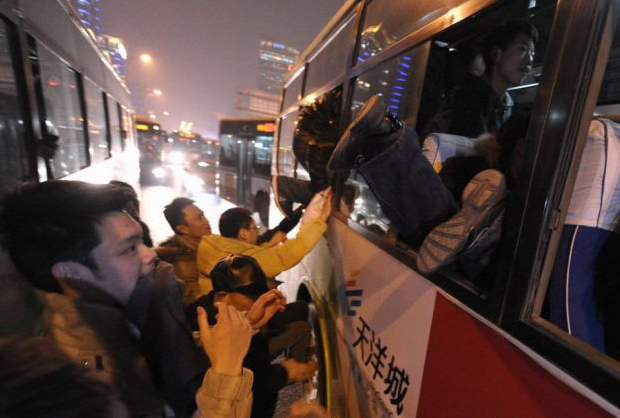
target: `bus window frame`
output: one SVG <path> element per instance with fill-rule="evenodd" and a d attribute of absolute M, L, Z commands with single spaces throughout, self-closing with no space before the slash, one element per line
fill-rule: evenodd
<path fill-rule="evenodd" d="M 565 116 L 554 118 L 533 118 L 527 137 L 538 137 L 539 141 L 529 141 L 526 155 L 530 156 L 523 171 L 530 173 L 526 182 L 521 182 L 517 193 L 525 197 L 519 204 L 523 209 L 518 241 L 510 253 L 512 261 L 504 276 L 500 271 L 497 278 L 505 277 L 499 293 L 504 297 L 496 321 L 501 328 L 559 367 L 575 375 L 581 381 L 615 405 L 620 405 L 620 394 L 613 390 L 620 379 L 620 363 L 571 336 L 540 317 L 542 302 L 557 250 L 566 213 L 602 79 L 609 50 L 609 42 L 604 42 L 601 48 L 586 48 L 600 43 L 595 40 L 603 38 L 603 32 L 609 33 L 613 19 L 603 11 L 611 11 L 603 1 L 592 4 L 578 3 L 578 6 L 562 7 L 565 3 L 559 1 L 553 25 L 571 18 L 569 12 L 607 21 L 598 32 L 593 30 L 585 34 L 580 32 L 586 29 L 596 28 L 597 24 L 560 34 L 554 29 L 547 50 L 556 57 L 547 56 L 538 96 L 531 114 L 552 114 Z M 566 49 L 563 44 L 571 45 L 572 54 L 558 54 Z M 571 89 L 560 89 L 570 81 Z M 575 66 L 575 62 L 596 64 Z M 581 52 L 585 56 L 574 56 L 575 51 Z M 577 138 L 573 143 L 569 138 Z"/>

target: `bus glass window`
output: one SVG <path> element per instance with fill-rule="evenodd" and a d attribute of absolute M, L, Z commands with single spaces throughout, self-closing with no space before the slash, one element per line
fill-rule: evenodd
<path fill-rule="evenodd" d="M 236 169 L 238 165 L 239 161 L 239 157 L 240 149 L 239 144 L 241 140 L 237 139 L 234 135 L 230 134 L 221 134 L 220 137 L 220 157 L 219 162 L 220 166 Z"/>
<path fill-rule="evenodd" d="M 121 135 L 122 129 L 120 118 L 120 106 L 111 96 L 107 96 L 109 113 L 110 138 L 111 142 L 111 150 L 113 154 L 121 152 L 123 148 L 122 143 Z"/>
<path fill-rule="evenodd" d="M 53 160 L 54 178 L 60 178 L 76 172 L 87 165 L 87 157 L 80 105 L 78 82 L 76 72 L 70 68 L 58 57 L 43 44 L 37 43 L 41 84 L 43 94 L 46 130 L 52 133 L 57 132 L 59 138 L 57 151 Z"/>
<path fill-rule="evenodd" d="M 446 0 L 439 2 L 432 0 L 422 0 L 418 1 L 402 0 L 389 1 L 385 0 L 377 0 L 369 3 L 367 7 L 360 38 L 357 56 L 357 63 L 363 62 L 397 41 L 408 35 L 415 30 L 425 25 L 445 12 L 466 2 L 465 0 Z M 419 16 L 424 16 L 421 20 Z"/>
<path fill-rule="evenodd" d="M 283 108 L 287 109 L 291 106 L 295 105 L 301 98 L 301 92 L 304 72 L 300 71 L 292 81 L 285 87 L 284 91 Z"/>
<path fill-rule="evenodd" d="M 19 113 L 18 93 L 7 34 L 7 28 L 5 22 L 0 22 L 0 124 L 0 191 L 28 179 L 28 173 L 27 150 L 25 149 L 23 123 L 21 123 L 22 117 Z"/>
<path fill-rule="evenodd" d="M 332 33 L 330 35 L 330 42 L 326 44 L 310 62 L 308 66 L 307 72 L 305 92 L 311 92 L 318 89 L 342 73 L 349 63 L 350 56 L 342 51 L 349 51 L 349 47 L 353 42 L 354 32 L 357 26 L 353 23 L 357 21 L 352 14 L 347 20 Z"/>
<path fill-rule="evenodd" d="M 419 99 L 418 94 L 423 78 L 424 66 L 428 52 L 429 46 L 426 44 L 401 54 L 363 74 L 355 79 L 351 107 L 351 114 L 355 115 L 369 98 L 374 95 L 380 95 L 388 106 L 391 112 L 398 116 L 403 122 L 410 125 L 415 123 L 416 112 Z M 358 189 L 358 194 L 350 214 L 351 219 L 368 228 L 380 234 L 387 233 L 390 227 L 390 221 L 385 217 L 377 200 L 360 174 L 354 171 L 347 182 Z"/>
<path fill-rule="evenodd" d="M 268 136 L 258 135 L 255 139 L 253 144 L 254 148 L 254 161 L 252 165 L 253 174 L 260 175 L 266 177 L 270 177 L 271 162 L 272 154 L 273 136 Z"/>
<path fill-rule="evenodd" d="M 548 40 L 555 12 L 555 1 L 542 1 L 536 2 L 517 1 L 507 2 L 504 7 L 478 14 L 445 30 L 432 39 L 417 119 L 415 126 L 425 156 L 429 161 L 456 203 L 460 205 L 464 189 L 472 178 L 483 170 L 492 168 L 503 172 L 509 194 L 514 192 L 518 181 L 522 181 L 521 168 L 531 113 L 536 97 Z M 502 204 L 497 208 L 497 215 L 487 231 L 488 242 L 480 241 L 441 269 L 442 274 L 462 284 L 466 281 L 477 294 L 484 294 L 492 288 L 494 279 L 492 257 L 501 237 L 506 243 L 517 239 L 503 230 L 502 225 L 517 225 L 521 216 Z M 493 57 L 491 51 L 508 50 L 504 57 L 516 57 L 512 60 L 499 61 L 494 71 L 485 62 L 485 57 Z M 506 45 L 489 47 L 500 35 L 513 40 Z M 511 213 L 503 223 L 501 213 Z M 504 76 L 509 71 L 518 76 Z M 502 83 L 508 79 L 512 84 Z"/>
<path fill-rule="evenodd" d="M 121 117 L 121 127 L 122 149 L 124 150 L 129 147 L 131 147 L 136 143 L 135 141 L 133 123 L 132 125 L 133 119 L 131 113 L 128 109 L 123 106 L 120 107 Z"/>
<path fill-rule="evenodd" d="M 616 27 L 611 49 L 593 118 L 589 121 L 589 132 L 578 164 L 575 183 L 569 191 L 570 201 L 547 286 L 539 288 L 545 300 L 538 309 L 540 316 L 579 340 L 620 362 L 620 281 L 618 277 L 620 270 L 620 97 L 617 92 L 620 85 L 620 27 Z"/>
<path fill-rule="evenodd" d="M 283 116 L 280 122 L 280 128 L 277 155 L 277 162 L 278 174 L 291 177 L 295 177 L 295 160 L 292 147 L 293 139 L 298 116 L 298 110 L 295 111 Z"/>
<path fill-rule="evenodd" d="M 102 93 L 101 89 L 88 79 L 84 77 L 84 87 L 87 116 L 88 118 L 87 122 L 89 137 L 91 159 L 91 163 L 97 163 L 109 158 L 110 154 L 109 145 L 106 136 L 105 125 L 105 113 Z"/>

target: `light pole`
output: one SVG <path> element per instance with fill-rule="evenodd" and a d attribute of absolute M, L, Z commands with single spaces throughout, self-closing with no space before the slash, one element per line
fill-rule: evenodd
<path fill-rule="evenodd" d="M 158 88 L 146 87 L 153 82 L 155 61 L 149 53 L 142 53 L 136 56 L 129 56 L 126 62 L 127 76 L 128 85 L 132 93 L 133 104 L 136 114 L 152 117 L 151 115 L 156 115 L 157 113 L 154 108 L 159 108 L 160 103 L 156 103 L 164 96 L 162 90 Z"/>

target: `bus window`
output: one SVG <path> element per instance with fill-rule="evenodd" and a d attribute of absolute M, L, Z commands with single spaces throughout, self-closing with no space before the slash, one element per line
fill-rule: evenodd
<path fill-rule="evenodd" d="M 250 118 L 220 119 L 220 157 L 219 161 L 220 187 L 220 194 L 226 199 L 240 205 L 251 207 L 255 194 L 260 190 L 265 190 L 269 189 L 273 138 L 273 133 L 275 129 L 275 123 L 274 119 Z"/>
<path fill-rule="evenodd" d="M 70 68 L 57 56 L 44 45 L 37 42 L 36 49 L 38 56 L 38 66 L 40 73 L 41 86 L 44 103 L 45 125 L 43 132 L 48 132 L 59 136 L 58 148 L 53 161 L 54 178 L 60 178 L 76 172 L 88 164 L 80 105 L 78 82 L 76 72 Z"/>
<path fill-rule="evenodd" d="M 338 76 L 349 63 L 350 58 L 347 54 L 343 54 L 342 51 L 347 49 L 346 47 L 353 42 L 356 26 L 354 23 L 358 21 L 351 15 L 327 37 L 331 39 L 309 63 L 307 71 L 305 91 L 314 91 L 321 87 Z"/>
<path fill-rule="evenodd" d="M 470 117 L 461 124 L 464 129 L 480 129 L 473 134 L 435 129 L 428 132 L 453 134 L 436 139 L 437 134 L 425 140 L 426 134 L 418 137 L 425 156 L 429 161 L 441 179 L 439 183 L 453 195 L 454 213 L 459 208 L 463 190 L 471 178 L 483 169 L 494 168 L 504 170 L 500 144 L 506 154 L 511 153 L 517 143 L 525 138 L 529 124 L 529 115 L 534 101 L 546 45 L 554 13 L 554 2 L 513 2 L 504 8 L 478 15 L 450 28 L 429 41 L 396 56 L 359 75 L 354 81 L 350 113 L 354 115 L 371 96 L 380 96 L 390 112 L 397 116 L 409 129 L 422 131 L 417 126 L 417 119 L 427 120 L 437 109 L 442 112 L 430 119 L 429 126 L 439 120 L 438 126 L 458 114 Z M 414 202 L 421 197 L 416 194 L 415 178 L 421 178 L 419 173 L 407 181 L 401 178 L 387 184 L 404 181 L 403 193 L 411 194 L 411 198 L 403 198 L 404 194 L 385 199 L 380 190 L 366 191 L 368 184 L 354 171 L 349 179 L 360 191 L 349 217 L 371 230 L 387 232 L 391 224 L 377 201 L 399 213 L 416 213 L 408 204 L 418 207 Z M 486 79 L 484 61 L 467 74 L 454 75 L 453 55 L 467 50 L 466 46 L 483 44 L 489 34 L 499 29 L 518 40 L 514 45 L 514 56 L 523 57 L 506 64 L 510 55 L 506 53 L 495 69 L 503 77 L 493 77 L 495 73 L 489 74 L 489 79 L 503 81 L 504 71 L 512 71 L 510 83 L 506 82 L 504 88 L 511 87 L 511 91 L 500 97 L 493 82 Z M 485 281 L 480 279 L 501 234 L 501 215 L 489 231 L 489 244 L 479 240 L 479 248 L 473 247 L 460 256 L 458 260 L 449 260 L 427 274 L 431 274 L 445 266 L 445 273 L 457 280 Z M 435 220 L 421 222 L 414 214 L 410 220 L 405 214 L 402 220 L 390 219 L 409 228 L 400 238 L 403 243 L 417 250 L 430 230 L 438 224 L 428 225 Z M 453 91 L 459 92 L 466 91 L 465 98 L 471 100 L 446 111 Z M 532 61 L 532 43 L 539 38 L 543 40 Z M 429 140 L 433 142 L 435 151 L 431 160 Z M 483 250 L 486 258 L 472 255 Z M 526 51 L 521 53 L 521 34 Z M 471 56 L 482 59 L 484 51 Z M 377 172 L 391 169 L 374 166 Z M 472 112 L 478 102 L 480 114 Z M 510 178 L 509 187 L 513 186 L 516 179 Z M 498 111 L 489 112 L 492 103 Z M 496 134 L 497 138 L 489 136 L 481 134 Z M 472 87 L 465 91 L 466 82 Z M 497 56 L 500 46 L 493 50 Z M 372 199 L 371 194 L 377 194 L 378 198 Z M 517 65 L 519 71 L 511 69 Z M 441 215 L 449 217 L 449 212 Z M 384 157 L 383 162 L 391 160 Z"/>
<path fill-rule="evenodd" d="M 86 105 L 87 122 L 89 137 L 89 143 L 91 159 L 91 163 L 97 163 L 109 158 L 110 154 L 109 146 L 105 129 L 106 126 L 102 90 L 86 77 L 83 80 Z"/>
<path fill-rule="evenodd" d="M 295 128 L 297 123 L 298 114 L 298 110 L 287 114 L 282 117 L 280 121 L 280 127 L 278 147 L 278 159 L 277 164 L 278 174 L 291 177 L 295 177 L 295 161 L 292 146 Z"/>
<path fill-rule="evenodd" d="M 123 106 L 120 107 L 121 117 L 121 122 L 122 126 L 121 129 L 122 147 L 124 151 L 126 148 L 135 146 L 136 142 L 134 134 L 134 129 L 132 124 L 133 120 L 130 110 Z"/>
<path fill-rule="evenodd" d="M 350 111 L 352 115 L 357 114 L 364 103 L 373 95 L 380 95 L 388 106 L 389 110 L 408 124 L 415 124 L 416 112 L 419 100 L 418 94 L 423 79 L 424 67 L 429 47 L 427 43 L 397 56 L 365 73 L 360 74 L 354 81 L 353 92 Z M 357 198 L 354 203 L 350 216 L 351 219 L 369 229 L 382 235 L 388 232 L 390 226 L 390 222 L 383 213 L 378 202 L 362 177 L 362 176 L 353 171 L 348 181 L 351 185 L 358 189 Z"/>
<path fill-rule="evenodd" d="M 292 105 L 296 105 L 297 101 L 301 99 L 301 92 L 304 73 L 302 69 L 296 76 L 293 80 L 288 83 L 284 90 L 283 109 L 286 110 Z"/>
<path fill-rule="evenodd" d="M 111 150 L 113 154 L 121 152 L 123 148 L 122 146 L 121 133 L 120 110 L 120 106 L 112 97 L 108 95 L 107 97 L 108 103 L 108 108 L 111 146 Z"/>
<path fill-rule="evenodd" d="M 418 28 L 422 27 L 448 10 L 455 8 L 454 17 L 458 18 L 459 14 L 457 6 L 467 1 L 463 0 L 448 0 L 439 2 L 432 0 L 415 1 L 405 0 L 398 0 L 394 1 L 372 1 L 367 7 L 357 55 L 357 62 L 361 63 L 409 34 Z M 425 17 L 420 19 L 420 15 Z"/>
<path fill-rule="evenodd" d="M 272 152 L 273 140 L 272 136 L 265 136 L 261 135 L 256 137 L 254 141 L 254 160 L 252 166 L 252 175 L 259 175 L 265 177 L 269 177 L 270 175 Z"/>
<path fill-rule="evenodd" d="M 620 27 L 617 27 L 614 36 L 593 120 L 589 121 L 588 135 L 578 164 L 574 164 L 577 170 L 574 185 L 565 192 L 570 198 L 547 286 L 539 289 L 541 304 L 538 308 L 540 316 L 575 338 L 619 361 L 620 357 L 620 310 L 618 300 L 620 296 L 620 220 L 620 98 L 617 93 L 620 82 Z"/>
<path fill-rule="evenodd" d="M 4 21 L 0 21 L 0 73 L 2 77 L 0 85 L 0 183 L 0 192 L 28 178 L 28 157 L 25 145 L 23 124 L 19 122 L 23 118 L 19 113 L 20 106 L 17 89 L 6 25 Z"/>

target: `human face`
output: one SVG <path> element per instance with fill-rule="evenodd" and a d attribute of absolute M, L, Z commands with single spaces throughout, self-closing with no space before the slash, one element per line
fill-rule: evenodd
<path fill-rule="evenodd" d="M 247 228 L 240 228 L 239 239 L 240 239 L 254 245 L 258 242 L 259 230 L 254 220 L 252 220 Z"/>
<path fill-rule="evenodd" d="M 205 235 L 211 235 L 212 231 L 209 222 L 204 215 L 204 212 L 196 206 L 192 204 L 185 207 L 182 211 L 184 215 L 184 225 L 177 227 L 182 233 L 190 238 L 198 240 Z"/>
<path fill-rule="evenodd" d="M 97 227 L 101 243 L 92 250 L 91 254 L 97 268 L 92 271 L 92 277 L 84 277 L 83 280 L 89 280 L 91 285 L 99 288 L 125 306 L 135 288 L 139 278 L 152 272 L 156 263 L 156 253 L 142 242 L 142 230 L 139 224 L 125 212 L 116 212 L 105 217 Z"/>
<path fill-rule="evenodd" d="M 501 93 L 508 88 L 519 85 L 525 77 L 531 71 L 535 52 L 535 47 L 532 39 L 527 34 L 519 34 L 512 43 L 511 43 L 503 50 L 498 50 L 495 60 L 495 64 L 493 68 L 492 83 L 495 90 Z"/>

